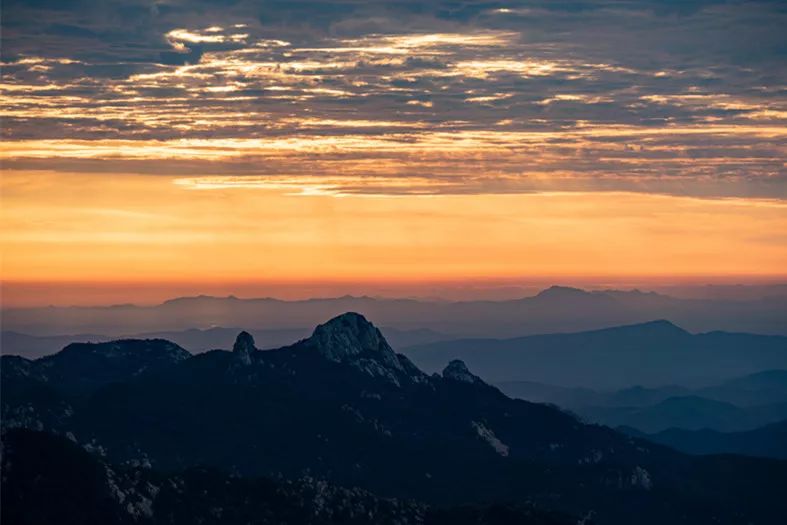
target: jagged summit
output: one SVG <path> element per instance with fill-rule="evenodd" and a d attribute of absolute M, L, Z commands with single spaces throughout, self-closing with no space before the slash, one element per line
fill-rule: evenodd
<path fill-rule="evenodd" d="M 320 353 L 328 359 L 339 362 L 343 362 L 350 358 L 360 356 L 374 357 L 376 359 L 396 368 L 400 368 L 396 355 L 379 330 L 362 315 L 354 312 L 348 312 L 335 317 L 324 324 L 318 325 L 310 339 L 319 349 Z"/>
<path fill-rule="evenodd" d="M 461 382 L 475 384 L 484 382 L 478 377 L 471 373 L 464 362 L 458 359 L 454 359 L 446 366 L 442 373 L 443 378 Z"/>
<path fill-rule="evenodd" d="M 257 351 L 254 340 L 252 335 L 245 331 L 241 331 L 238 335 L 233 346 L 233 352 L 244 364 L 251 364 L 251 356 L 253 352 Z"/>
<path fill-rule="evenodd" d="M 418 380 L 426 376 L 404 356 L 396 353 L 378 329 L 362 315 L 354 312 L 346 312 L 317 327 L 310 338 L 304 341 L 304 345 L 316 351 L 325 358 L 335 362 L 349 364 L 373 376 L 383 377 L 396 384 L 400 384 L 402 380 Z"/>

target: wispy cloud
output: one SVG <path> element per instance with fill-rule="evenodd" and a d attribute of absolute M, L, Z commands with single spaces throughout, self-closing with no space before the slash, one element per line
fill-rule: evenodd
<path fill-rule="evenodd" d="M 4 142 L 0 151 L 6 169 L 197 174 L 208 178 L 183 179 L 195 187 L 285 184 L 303 192 L 399 194 L 619 190 L 711 196 L 755 196 L 787 199 L 787 103 L 782 32 L 787 16 L 780 3 L 615 1 L 579 2 L 426 2 L 270 2 L 169 2 L 152 5 L 131 0 L 113 0 L 96 7 L 86 2 L 9 2 L 3 17 L 3 80 L 0 101 Z"/>

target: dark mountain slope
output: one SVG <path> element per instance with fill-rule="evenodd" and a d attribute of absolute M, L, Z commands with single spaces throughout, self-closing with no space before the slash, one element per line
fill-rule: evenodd
<path fill-rule="evenodd" d="M 166 524 L 171 525 L 253 523 L 259 524 L 348 525 L 432 525 L 471 523 L 475 525 L 493 525 L 516 522 L 525 525 L 567 525 L 576 521 L 567 517 L 537 510 L 530 506 L 465 507 L 440 509 L 409 501 L 380 498 L 360 489 L 344 489 L 310 478 L 289 481 L 260 478 L 242 479 L 211 469 L 191 469 L 180 473 L 166 474 L 138 468 L 119 468 L 107 464 L 68 440 L 49 434 L 15 429 L 4 435 L 1 519 L 5 523 L 34 525 L 121 524 Z"/>
<path fill-rule="evenodd" d="M 220 468 L 244 477 L 281 474 L 295 479 L 307 473 L 340 485 L 361 487 L 387 497 L 412 498 L 434 504 L 529 501 L 581 516 L 593 511 L 601 523 L 655 523 L 739 523 L 742 516 L 753 523 L 770 523 L 787 513 L 787 502 L 775 495 L 787 482 L 787 464 L 739 458 L 694 458 L 620 434 L 606 427 L 586 425 L 553 407 L 510 399 L 469 372 L 463 363 L 451 363 L 441 375 L 426 376 L 403 356 L 394 352 L 374 326 L 357 314 L 344 314 L 318 327 L 311 337 L 284 349 L 259 352 L 249 334 L 240 335 L 233 352 L 214 351 L 125 376 L 126 380 L 94 385 L 94 390 L 76 395 L 37 374 L 42 361 L 21 363 L 20 372 L 51 388 L 71 404 L 71 410 L 53 422 L 51 430 L 72 435 L 91 450 L 101 451 L 111 462 L 122 465 L 150 464 L 158 470 L 177 471 L 201 465 Z M 5 394 L 2 401 L 28 407 L 34 415 L 39 409 L 34 399 L 9 399 Z M 26 420 L 4 419 L 3 426 L 26 425 Z"/>
<path fill-rule="evenodd" d="M 189 353 L 180 347 L 168 341 L 159 339 L 145 340 L 130 339 L 100 343 L 73 343 L 67 346 L 59 353 L 36 360 L 30 371 L 31 377 L 68 391 L 89 391 L 109 383 L 127 380 L 147 372 L 168 367 L 191 357 Z"/>

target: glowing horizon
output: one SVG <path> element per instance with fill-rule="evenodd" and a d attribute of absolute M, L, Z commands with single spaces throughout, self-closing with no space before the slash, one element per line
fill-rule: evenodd
<path fill-rule="evenodd" d="M 0 193 L 2 277 L 7 289 L 4 304 L 48 304 L 34 295 L 39 283 L 60 283 L 48 297 L 76 304 L 97 296 L 112 302 L 151 300 L 186 282 L 194 289 L 224 289 L 222 283 L 266 283 L 295 297 L 302 290 L 410 289 L 422 282 L 639 282 L 679 280 L 779 281 L 787 272 L 787 105 L 782 50 L 784 13 L 767 2 L 656 6 L 642 0 L 590 3 L 578 11 L 541 1 L 495 8 L 471 3 L 453 10 L 427 3 L 419 10 L 376 2 L 350 3 L 341 9 L 317 0 L 288 7 L 266 4 L 262 17 L 255 3 L 242 0 L 227 9 L 177 4 L 139 9 L 134 0 L 112 0 L 101 9 L 11 2 L 4 10 L 0 114 L 3 118 Z M 128 30 L 117 16 L 126 8 L 136 13 Z M 94 296 L 77 285 L 89 281 L 107 291 Z M 137 283 L 147 291 L 112 287 L 118 283 Z M 731 43 L 730 27 L 742 38 Z"/>

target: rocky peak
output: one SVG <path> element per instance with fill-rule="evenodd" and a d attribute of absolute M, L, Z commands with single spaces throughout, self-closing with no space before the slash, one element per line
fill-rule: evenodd
<path fill-rule="evenodd" d="M 338 316 L 317 327 L 312 336 L 304 342 L 325 358 L 335 362 L 348 364 L 370 375 L 383 378 L 392 383 L 399 385 L 404 381 L 418 381 L 425 380 L 426 376 L 404 356 L 396 354 L 378 329 L 361 314 L 349 312 Z"/>
<path fill-rule="evenodd" d="M 318 348 L 319 352 L 325 357 L 335 362 L 344 362 L 356 357 L 369 357 L 396 368 L 400 367 L 396 354 L 384 338 L 380 331 L 362 315 L 354 312 L 349 312 L 338 316 L 317 327 L 310 339 Z"/>
<path fill-rule="evenodd" d="M 484 383 L 481 379 L 470 372 L 465 363 L 460 360 L 456 359 L 449 362 L 449 363 L 445 368 L 442 373 L 443 378 L 461 382 L 469 383 L 473 384 L 478 383 Z"/>
<path fill-rule="evenodd" d="M 257 351 L 252 335 L 245 331 L 239 333 L 233 346 L 233 354 L 238 357 L 239 360 L 245 364 L 251 364 L 251 356 L 253 352 Z"/>

